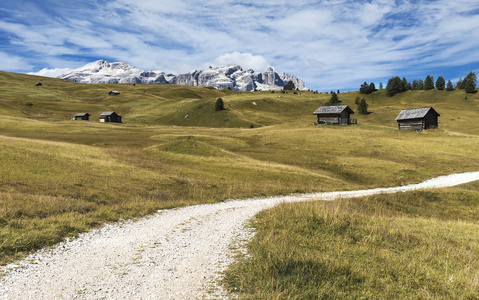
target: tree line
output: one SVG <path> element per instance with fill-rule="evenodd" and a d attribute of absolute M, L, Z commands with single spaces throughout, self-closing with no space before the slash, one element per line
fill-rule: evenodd
<path fill-rule="evenodd" d="M 404 92 L 410 90 L 430 90 L 434 89 L 441 90 L 451 91 L 455 89 L 464 89 L 466 93 L 476 93 L 476 85 L 477 77 L 475 73 L 471 71 L 464 79 L 460 78 L 455 87 L 449 79 L 446 84 L 444 77 L 440 76 L 435 82 L 433 76 L 427 75 L 424 81 L 420 79 L 409 82 L 404 77 L 401 79 L 397 76 L 393 77 L 389 79 L 386 88 L 386 92 L 388 96 L 393 96 L 396 94 Z"/>
<path fill-rule="evenodd" d="M 466 93 L 476 93 L 476 87 L 477 77 L 475 73 L 471 71 L 464 79 L 460 78 L 455 87 L 449 79 L 446 84 L 446 80 L 440 75 L 435 82 L 433 76 L 428 74 L 424 80 L 420 79 L 414 80 L 412 82 L 408 82 L 403 76 L 402 80 L 398 75 L 389 79 L 386 88 L 387 95 L 390 96 L 410 90 L 431 90 L 433 89 L 451 91 L 455 89 L 464 89 Z M 360 86 L 359 92 L 363 94 L 369 94 L 377 90 L 373 82 L 369 83 L 365 82 Z M 380 83 L 380 89 L 382 89 L 382 83 Z"/>

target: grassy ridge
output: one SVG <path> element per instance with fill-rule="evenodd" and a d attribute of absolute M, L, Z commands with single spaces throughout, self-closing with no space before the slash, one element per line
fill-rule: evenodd
<path fill-rule="evenodd" d="M 0 199 L 0 262 L 5 263 L 21 254 L 55 242 L 106 222 L 141 216 L 160 209 L 192 204 L 221 201 L 225 199 L 291 193 L 353 189 L 413 183 L 441 174 L 479 170 L 477 129 L 470 124 L 476 113 L 478 95 L 466 96 L 461 91 L 438 93 L 409 92 L 394 98 L 381 97 L 382 91 L 367 96 L 372 114 L 358 117 L 360 125 L 354 126 L 313 126 L 315 109 L 328 100 L 330 96 L 306 92 L 284 94 L 267 92 L 233 92 L 207 88 L 161 85 L 85 85 L 55 79 L 0 72 Z M 391 120 L 403 106 L 426 106 L 433 105 L 444 117 L 440 129 L 421 133 L 398 131 Z M 123 116 L 123 124 L 100 124 L 97 120 L 100 112 L 114 110 Z M 339 96 L 342 101 L 355 109 L 354 100 L 358 93 L 346 93 Z M 69 121 L 78 112 L 92 113 L 91 121 Z M 219 96 L 225 100 L 227 111 L 214 112 L 214 103 Z M 120 90 L 120 96 L 108 96 L 109 90 Z M 44 83 L 41 87 L 34 86 L 37 81 Z"/>
<path fill-rule="evenodd" d="M 477 271 L 479 267 L 479 225 L 477 217 L 479 210 L 479 183 L 474 183 L 458 188 L 451 188 L 444 191 L 421 191 L 328 202 L 316 202 L 297 204 L 285 204 L 259 214 L 253 224 L 257 233 L 249 246 L 249 256 L 243 258 L 228 270 L 225 281 L 230 290 L 239 294 L 242 299 L 401 299 L 476 299 L 479 295 L 479 279 Z"/>

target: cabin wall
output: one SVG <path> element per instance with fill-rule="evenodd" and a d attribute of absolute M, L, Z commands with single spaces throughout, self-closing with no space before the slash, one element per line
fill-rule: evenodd
<path fill-rule="evenodd" d="M 438 119 L 436 115 L 432 113 L 428 113 L 424 118 L 425 124 L 425 129 L 433 128 L 437 128 L 438 126 Z"/>
<path fill-rule="evenodd" d="M 414 130 L 418 131 L 426 129 L 425 128 L 425 121 L 424 123 L 422 119 L 414 119 L 410 120 L 399 120 L 397 121 L 399 130 Z"/>
<path fill-rule="evenodd" d="M 320 124 L 324 124 L 331 125 L 340 124 L 340 120 L 341 120 L 339 116 L 319 116 L 318 114 L 317 119 L 317 123 Z"/>

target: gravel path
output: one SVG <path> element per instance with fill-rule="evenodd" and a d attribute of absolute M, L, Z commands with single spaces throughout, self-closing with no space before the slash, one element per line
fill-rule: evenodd
<path fill-rule="evenodd" d="M 383 193 L 392 193 L 409 190 L 452 186 L 472 181 L 479 180 L 479 172 L 472 172 L 439 177 L 419 184 L 401 187 L 342 192 L 334 192 L 242 200 L 234 200 L 216 204 L 191 206 L 178 209 L 163 210 L 154 215 L 137 221 L 105 226 L 82 235 L 76 239 L 62 243 L 53 249 L 43 249 L 18 262 L 0 268 L 4 275 L 0 279 L 0 299 L 195 299 L 226 298 L 221 288 L 214 282 L 231 261 L 232 248 L 235 241 L 247 241 L 253 234 L 243 227 L 246 221 L 262 210 L 284 202 L 293 202 L 313 200 L 332 200 L 342 197 L 355 197 Z"/>

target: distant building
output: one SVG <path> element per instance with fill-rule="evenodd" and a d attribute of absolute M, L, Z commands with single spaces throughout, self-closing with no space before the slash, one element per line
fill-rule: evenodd
<path fill-rule="evenodd" d="M 111 96 L 115 96 L 120 94 L 120 92 L 115 90 L 114 91 L 110 91 L 109 94 Z"/>
<path fill-rule="evenodd" d="M 317 121 L 315 125 L 327 124 L 329 125 L 338 124 L 342 125 L 355 124 L 357 123 L 357 119 L 350 119 L 350 115 L 355 113 L 349 106 L 345 105 L 340 106 L 323 106 L 319 108 L 312 114 L 317 116 Z"/>
<path fill-rule="evenodd" d="M 426 107 L 422 108 L 408 109 L 403 109 L 396 118 L 399 130 L 414 130 L 418 131 L 438 127 L 438 117 L 441 115 L 435 111 L 432 107 Z"/>
<path fill-rule="evenodd" d="M 36 86 L 42 86 L 42 84 L 43 83 L 39 82 L 34 85 Z"/>
<path fill-rule="evenodd" d="M 73 120 L 89 120 L 90 114 L 86 113 L 80 113 L 76 114 L 74 118 L 71 119 Z"/>
<path fill-rule="evenodd" d="M 109 111 L 107 112 L 103 112 L 100 116 L 100 122 L 104 123 L 106 122 L 110 122 L 121 123 L 122 121 L 122 117 L 117 114 L 113 111 Z"/>

